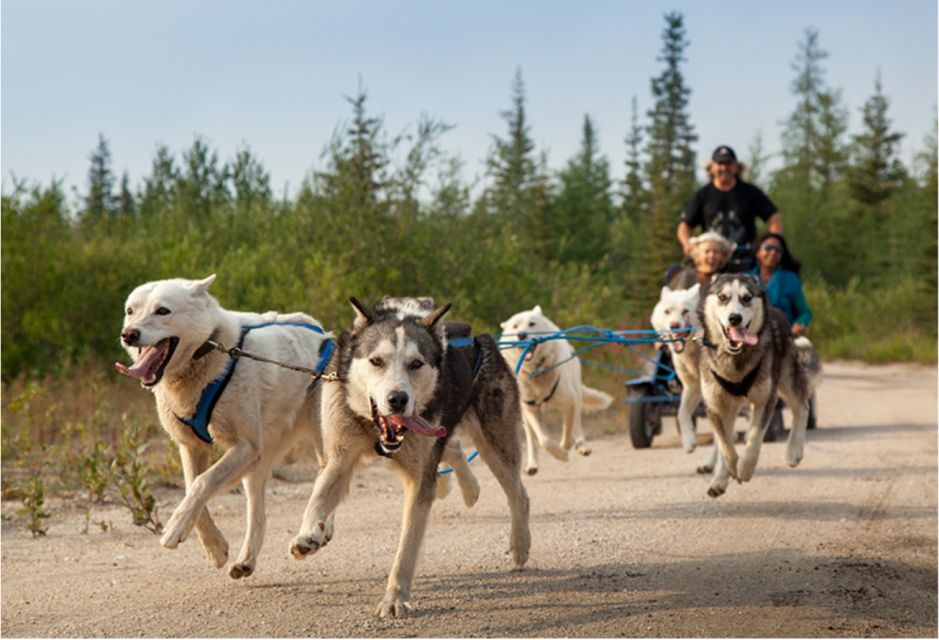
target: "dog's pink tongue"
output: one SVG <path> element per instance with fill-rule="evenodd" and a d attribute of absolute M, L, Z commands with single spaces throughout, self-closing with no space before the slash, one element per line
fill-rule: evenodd
<path fill-rule="evenodd" d="M 731 340 L 749 345 L 757 345 L 759 340 L 757 335 L 751 334 L 745 327 L 730 327 L 728 330 L 728 334 Z"/>
<path fill-rule="evenodd" d="M 423 418 L 417 414 L 409 416 L 395 414 L 388 417 L 388 420 L 397 426 L 403 426 L 419 434 L 432 437 L 444 437 L 447 433 L 445 427 L 434 427 Z"/>
<path fill-rule="evenodd" d="M 163 352 L 155 346 L 145 348 L 138 358 L 130 368 L 118 362 L 115 363 L 115 367 L 120 373 L 143 380 L 151 376 L 153 368 L 158 362 Z"/>

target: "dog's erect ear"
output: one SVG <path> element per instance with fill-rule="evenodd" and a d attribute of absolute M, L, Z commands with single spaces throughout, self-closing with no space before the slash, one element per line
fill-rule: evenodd
<path fill-rule="evenodd" d="M 700 283 L 695 283 L 693 286 L 688 289 L 688 292 L 692 295 L 698 295 L 700 291 Z"/>
<path fill-rule="evenodd" d="M 208 288 L 214 281 L 216 277 L 216 273 L 211 275 L 201 280 L 195 280 L 190 283 L 189 287 L 191 292 L 195 294 L 203 294 L 207 293 Z"/>
<path fill-rule="evenodd" d="M 369 309 L 353 296 L 349 300 L 356 312 L 356 318 L 353 326 L 358 329 L 368 325 L 374 322 L 374 316 Z"/>
<path fill-rule="evenodd" d="M 451 303 L 447 303 L 437 309 L 427 316 L 420 320 L 420 323 L 427 328 L 431 328 L 444 317 L 451 307 Z"/>
<path fill-rule="evenodd" d="M 660 293 L 660 299 L 664 299 L 672 290 L 667 286 L 663 286 Z"/>
<path fill-rule="evenodd" d="M 531 311 L 536 314 L 540 315 L 544 315 L 543 314 L 542 308 L 539 306 L 541 305 L 536 305 Z"/>

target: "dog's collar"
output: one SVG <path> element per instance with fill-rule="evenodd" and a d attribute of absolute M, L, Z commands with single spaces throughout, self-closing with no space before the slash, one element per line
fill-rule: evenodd
<path fill-rule="evenodd" d="M 524 403 L 532 406 L 536 406 L 544 404 L 550 400 L 553 396 L 558 388 L 561 376 L 558 375 L 548 395 L 540 401 L 532 400 L 523 400 Z"/>
<path fill-rule="evenodd" d="M 762 358 L 751 370 L 751 371 L 738 382 L 732 382 L 722 377 L 712 369 L 709 370 L 716 380 L 726 392 L 734 396 L 746 396 L 749 392 L 753 385 L 759 372 L 762 362 Z"/>
<path fill-rule="evenodd" d="M 190 427 L 195 436 L 210 445 L 213 441 L 208 429 L 216 404 L 233 376 L 239 358 L 230 355 L 224 372 L 203 389 L 194 414 L 191 418 L 182 417 L 174 413 L 177 420 Z M 236 346 L 232 351 L 240 351 L 246 335 L 252 330 L 267 327 L 272 325 L 301 327 L 321 334 L 325 333 L 323 329 L 315 325 L 296 322 L 270 322 L 256 325 L 241 327 L 239 339 Z M 326 340 L 320 345 L 319 358 L 316 368 L 317 375 L 322 374 L 329 362 L 336 346 L 332 340 Z M 196 352 L 202 351 L 204 344 Z M 212 349 L 216 348 L 213 343 Z"/>
<path fill-rule="evenodd" d="M 200 359 L 205 356 L 212 351 L 216 349 L 216 343 L 210 339 L 203 343 L 193 354 L 192 359 L 196 360 Z"/>

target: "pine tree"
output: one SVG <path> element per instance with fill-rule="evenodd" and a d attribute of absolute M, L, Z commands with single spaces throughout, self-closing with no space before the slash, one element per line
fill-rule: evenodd
<path fill-rule="evenodd" d="M 108 143 L 103 134 L 99 134 L 98 146 L 89 156 L 91 165 L 89 170 L 88 179 L 89 189 L 85 201 L 84 218 L 92 220 L 98 220 L 114 216 L 114 198 L 113 193 L 114 179 L 111 167 L 111 155 Z"/>
<path fill-rule="evenodd" d="M 897 157 L 898 146 L 904 134 L 891 131 L 891 123 L 887 113 L 889 101 L 883 93 L 881 77 L 878 71 L 875 81 L 875 92 L 865 103 L 861 110 L 863 129 L 861 133 L 853 136 L 852 160 L 848 178 L 848 184 L 851 197 L 864 205 L 875 207 L 891 196 L 902 184 L 906 176 L 905 168 Z"/>
<path fill-rule="evenodd" d="M 642 173 L 641 147 L 643 139 L 642 130 L 638 122 L 638 106 L 637 99 L 634 95 L 631 102 L 630 129 L 625 141 L 627 153 L 625 162 L 626 174 L 623 184 L 622 199 L 622 210 L 625 217 L 632 222 L 639 220 L 646 211 L 647 201 L 647 194 L 643 184 Z"/>
<path fill-rule="evenodd" d="M 525 107 L 526 98 L 521 69 L 517 68 L 512 86 L 512 108 L 499 113 L 508 126 L 508 136 L 503 138 L 493 135 L 493 147 L 487 160 L 487 172 L 492 181 L 486 195 L 489 212 L 502 218 L 511 229 L 518 230 L 524 227 L 531 214 L 528 200 L 529 190 L 537 181 L 536 162 L 533 155 L 535 146 L 531 138 Z"/>
<path fill-rule="evenodd" d="M 190 148 L 182 154 L 183 170 L 176 184 L 176 204 L 183 212 L 198 219 L 203 219 L 219 207 L 229 202 L 231 196 L 227 186 L 229 171 L 227 164 L 220 164 L 217 152 L 211 149 L 208 144 L 201 136 L 197 136 Z"/>
<path fill-rule="evenodd" d="M 688 111 L 690 89 L 685 83 L 680 66 L 686 59 L 683 53 L 690 43 L 685 38 L 684 19 L 682 13 L 672 12 L 664 16 L 666 25 L 662 33 L 662 50 L 657 60 L 665 64 L 662 72 L 650 82 L 655 105 L 647 112 L 651 123 L 647 126 L 646 163 L 646 182 L 648 186 L 648 211 L 640 222 L 639 231 L 644 242 L 637 249 L 633 262 L 631 291 L 644 313 L 650 308 L 657 297 L 667 269 L 681 258 L 680 246 L 674 237 L 680 212 L 694 191 L 695 155 L 692 145 L 697 139 Z"/>
<path fill-rule="evenodd" d="M 130 188 L 129 181 L 129 176 L 125 170 L 122 175 L 117 202 L 117 214 L 123 216 L 130 216 L 136 214 L 137 210 L 136 199 Z"/>
<path fill-rule="evenodd" d="M 234 160 L 231 164 L 230 171 L 234 192 L 236 210 L 246 212 L 256 208 L 265 208 L 271 203 L 272 195 L 269 175 L 260 162 L 248 148 L 242 148 L 237 152 Z"/>
<path fill-rule="evenodd" d="M 557 245 L 552 253 L 563 262 L 573 261 L 582 262 L 594 269 L 608 252 L 610 227 L 613 220 L 613 209 L 610 191 L 609 163 L 599 152 L 594 128 L 589 116 L 584 115 L 581 145 L 578 153 L 559 174 L 560 191 L 552 208 L 550 228 L 552 241 Z"/>
<path fill-rule="evenodd" d="M 144 184 L 142 196 L 140 200 L 140 213 L 146 217 L 164 212 L 170 207 L 176 191 L 179 178 L 179 171 L 172 153 L 166 145 L 159 145 L 152 160 L 150 176 L 144 178 Z"/>

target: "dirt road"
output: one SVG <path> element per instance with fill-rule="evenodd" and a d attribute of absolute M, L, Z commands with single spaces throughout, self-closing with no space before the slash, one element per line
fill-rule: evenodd
<path fill-rule="evenodd" d="M 362 469 L 337 516 L 337 537 L 315 557 L 300 563 L 286 553 L 310 489 L 309 469 L 291 467 L 273 484 L 267 538 L 255 575 L 238 582 L 211 568 L 194 536 L 173 552 L 161 548 L 153 535 L 129 524 L 129 515 L 115 507 L 97 509 L 91 519 L 112 521 L 114 530 L 84 533 L 84 508 L 54 502 L 48 538 L 34 540 L 15 522 L 5 521 L 2 533 L 2 636 L 312 637 L 519 636 L 553 637 L 670 636 L 937 636 L 937 376 L 934 368 L 829 364 L 819 394 L 820 427 L 809 435 L 804 462 L 795 470 L 785 467 L 782 443 L 766 444 L 753 482 L 733 486 L 717 501 L 706 496 L 707 478 L 694 474 L 694 466 L 707 449 L 684 455 L 672 421 L 650 450 L 634 451 L 625 435 L 594 437 L 594 455 L 564 463 L 544 458 L 540 474 L 525 481 L 531 498 L 533 547 L 527 571 L 511 574 L 507 556 L 508 515 L 502 494 L 482 463 L 472 463 L 483 488 L 479 504 L 466 510 L 456 490 L 435 506 L 414 588 L 414 613 L 409 619 L 385 621 L 373 618 L 396 547 L 401 503 L 397 477 L 381 462 Z M 236 550 L 243 528 L 243 497 L 230 493 L 212 503 L 218 524 Z M 181 496 L 169 489 L 159 496 L 164 521 Z M 607 429 L 621 418 L 613 411 L 607 417 Z M 5 515 L 17 506 L 4 504 Z"/>

